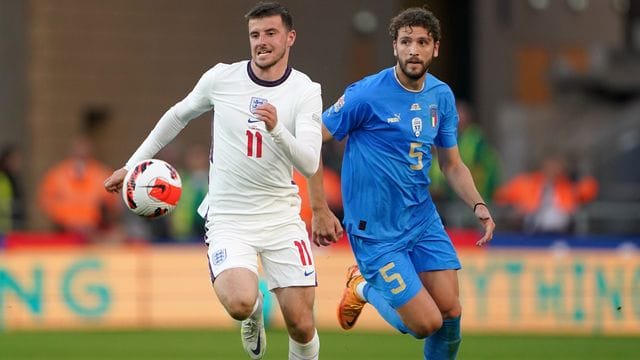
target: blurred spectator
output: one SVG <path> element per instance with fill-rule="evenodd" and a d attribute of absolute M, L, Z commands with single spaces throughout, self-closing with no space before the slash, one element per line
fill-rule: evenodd
<path fill-rule="evenodd" d="M 472 107 L 468 102 L 461 100 L 456 100 L 456 106 L 459 118 L 458 129 L 458 145 L 461 157 L 463 161 L 469 169 L 475 182 L 478 191 L 483 198 L 488 201 L 493 198 L 495 192 L 500 181 L 500 165 L 499 158 L 496 151 L 486 138 L 484 133 L 475 120 Z M 431 180 L 430 191 L 435 200 L 451 201 L 459 199 L 448 184 L 439 168 L 437 161 L 437 157 L 434 156 L 429 175 Z"/>
<path fill-rule="evenodd" d="M 343 212 L 341 192 L 341 180 L 339 175 L 330 167 L 323 167 L 323 183 L 327 199 L 327 203 L 332 211 L 338 219 L 342 220 L 343 216 Z M 307 179 L 297 171 L 294 171 L 293 181 L 296 183 L 299 188 L 299 193 L 301 200 L 301 217 L 307 226 L 307 230 L 311 233 L 312 211 L 310 205 L 307 183 Z"/>
<path fill-rule="evenodd" d="M 48 170 L 40 184 L 39 201 L 41 208 L 54 224 L 59 231 L 72 232 L 82 236 L 87 241 L 94 241 L 99 240 L 96 236 L 108 236 L 114 228 L 114 217 L 122 207 L 118 207 L 120 198 L 104 191 L 103 180 L 111 174 L 112 171 L 93 158 L 92 145 L 88 137 L 81 136 L 72 140 L 69 156 Z"/>
<path fill-rule="evenodd" d="M 19 178 L 22 165 L 22 158 L 20 150 L 16 147 L 12 145 L 6 145 L 0 152 L 0 235 L 10 231 L 24 228 L 25 212 L 23 195 Z"/>
<path fill-rule="evenodd" d="M 194 144 L 186 149 L 183 161 L 185 166 L 179 172 L 182 183 L 182 193 L 180 201 L 170 218 L 172 231 L 173 235 L 177 241 L 203 241 L 204 231 L 204 220 L 197 212 L 198 207 L 206 195 L 208 190 L 209 160 L 209 149 L 203 145 L 199 144 Z"/>
<path fill-rule="evenodd" d="M 587 176 L 577 181 L 573 181 L 568 174 L 566 161 L 562 156 L 554 155 L 545 159 L 542 163 L 540 170 L 519 175 L 500 187 L 496 193 L 494 199 L 498 205 L 505 205 L 514 207 L 522 224 L 522 230 L 527 233 L 552 234 L 567 233 L 571 231 L 573 224 L 573 217 L 579 206 L 591 201 L 598 195 L 598 183 L 593 177 Z"/>

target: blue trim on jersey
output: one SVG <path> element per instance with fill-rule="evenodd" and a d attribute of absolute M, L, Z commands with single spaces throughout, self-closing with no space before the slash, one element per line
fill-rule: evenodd
<path fill-rule="evenodd" d="M 420 235 L 436 216 L 436 210 L 428 190 L 429 183 L 428 172 L 432 160 L 431 145 L 450 148 L 457 145 L 457 128 L 458 118 L 453 94 L 449 86 L 432 75 L 428 73 L 423 91 L 413 92 L 403 88 L 395 77 L 393 66 L 349 86 L 339 101 L 323 113 L 324 124 L 338 141 L 348 136 L 342 167 L 342 186 L 345 215 L 344 221 L 347 232 L 367 238 L 383 240 Z"/>
<path fill-rule="evenodd" d="M 287 67 L 282 77 L 276 80 L 270 81 L 261 79 L 256 75 L 251 67 L 251 60 L 247 62 L 247 69 L 248 75 L 253 82 L 258 85 L 266 87 L 274 87 L 282 84 L 288 79 L 291 74 L 293 69 L 291 67 Z"/>

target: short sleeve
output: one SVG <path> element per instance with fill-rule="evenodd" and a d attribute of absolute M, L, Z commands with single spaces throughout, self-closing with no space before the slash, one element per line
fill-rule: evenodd
<path fill-rule="evenodd" d="M 358 113 L 358 86 L 357 83 L 348 87 L 340 98 L 331 106 L 325 110 L 322 116 L 323 122 L 325 126 L 336 140 L 340 141 L 356 128 L 359 127 L 363 119 Z"/>
<path fill-rule="evenodd" d="M 438 133 L 434 139 L 434 143 L 437 147 L 450 148 L 457 145 L 457 136 L 458 116 L 455 104 L 455 100 L 452 91 L 447 86 L 447 90 L 443 92 L 439 95 L 438 106 L 439 110 L 440 124 L 438 129 Z"/>

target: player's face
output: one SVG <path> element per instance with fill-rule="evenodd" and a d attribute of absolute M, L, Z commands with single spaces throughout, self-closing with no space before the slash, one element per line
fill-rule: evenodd
<path fill-rule="evenodd" d="M 288 59 L 289 48 L 292 46 L 295 39 L 295 30 L 287 30 L 279 15 L 261 18 L 251 19 L 248 21 L 249 35 L 252 57 L 254 64 L 261 69 L 266 70 L 281 62 L 287 63 Z"/>
<path fill-rule="evenodd" d="M 439 43 L 435 41 L 427 29 L 420 27 L 411 27 L 407 26 L 399 29 L 397 40 L 393 42 L 394 52 L 400 68 L 407 77 L 413 80 L 417 80 L 422 78 L 428 70 L 434 58 L 438 57 Z"/>

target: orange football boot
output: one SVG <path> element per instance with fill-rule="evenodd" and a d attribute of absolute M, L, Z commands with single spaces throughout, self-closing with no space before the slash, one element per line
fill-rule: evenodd
<path fill-rule="evenodd" d="M 358 265 L 353 265 L 348 268 L 346 277 L 347 279 L 346 286 L 339 304 L 337 311 L 338 320 L 341 327 L 346 330 L 351 329 L 355 324 L 358 318 L 361 313 L 366 301 L 360 299 L 356 292 L 356 288 L 361 282 L 365 281 L 359 270 Z"/>

